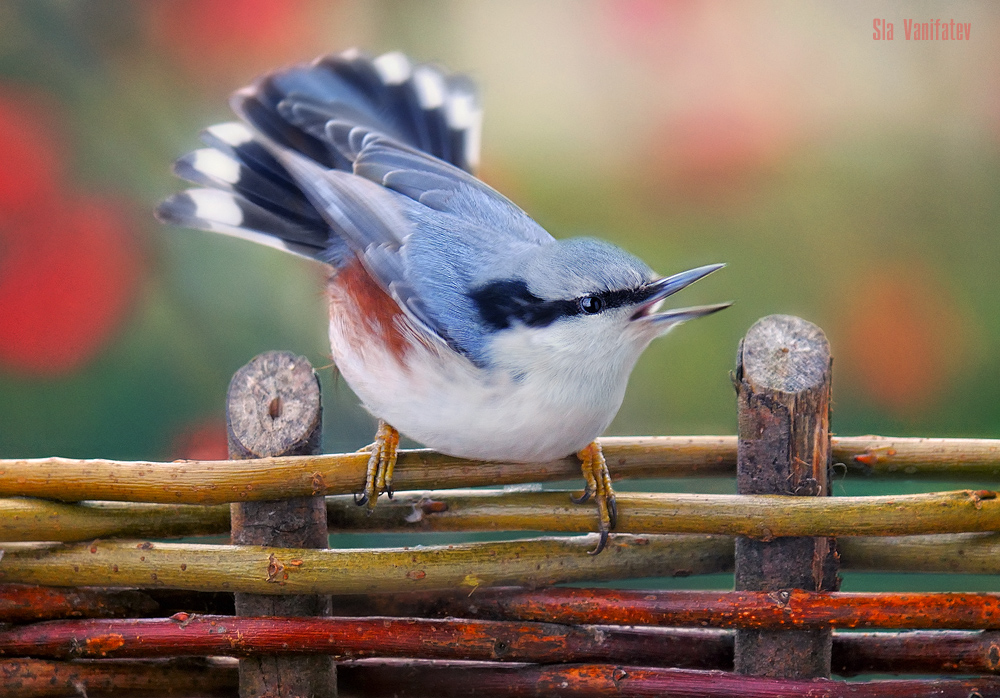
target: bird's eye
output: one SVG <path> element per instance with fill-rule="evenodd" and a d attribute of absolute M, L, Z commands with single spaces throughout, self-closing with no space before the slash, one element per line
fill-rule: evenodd
<path fill-rule="evenodd" d="M 594 296 L 584 296 L 578 300 L 578 306 L 583 313 L 590 314 L 595 314 L 600 312 L 604 307 L 604 303 L 601 298 Z"/>

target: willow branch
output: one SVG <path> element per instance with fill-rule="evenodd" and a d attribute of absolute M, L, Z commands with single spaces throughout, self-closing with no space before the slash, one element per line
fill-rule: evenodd
<path fill-rule="evenodd" d="M 895 496 L 815 498 L 768 495 L 737 495 L 618 493 L 618 531 L 637 534 L 699 533 L 743 536 L 765 540 L 787 536 L 886 536 L 993 531 L 1000 530 L 1000 500 L 995 492 L 982 490 L 963 490 L 948 492 Z M 370 518 L 359 514 L 350 498 L 330 498 L 327 505 L 332 527 L 344 529 L 446 531 L 520 530 L 583 532 L 595 530 L 594 512 L 571 502 L 568 492 L 524 492 L 477 491 L 461 492 L 402 493 L 378 507 Z"/>
<path fill-rule="evenodd" d="M 684 576 L 732 571 L 733 538 L 701 535 L 641 536 L 613 535 L 608 555 L 586 556 L 595 543 L 595 535 L 400 549 L 317 550 L 160 543 L 122 540 L 67 544 L 5 544 L 0 562 L 0 582 L 64 586 L 102 586 L 283 594 L 320 593 L 350 594 L 462 588 L 470 593 L 480 586 L 534 585 L 658 576 Z M 915 544 L 911 538 L 843 539 L 843 568 L 866 571 L 893 570 L 916 572 L 945 571 L 1000 574 L 1000 534 L 960 534 L 923 537 Z"/>
<path fill-rule="evenodd" d="M 34 496 L 65 501 L 100 500 L 203 504 L 272 499 L 323 494 L 350 494 L 363 483 L 367 455 L 358 453 L 271 458 L 243 461 L 179 461 L 170 463 L 53 458 L 31 459 L 0 459 L 0 496 Z M 833 437 L 833 459 L 874 476 L 957 478 L 995 478 L 1000 475 L 1000 440 L 867 437 Z M 736 436 L 662 436 L 601 439 L 605 453 L 615 478 L 733 475 L 736 459 Z M 455 459 L 427 450 L 401 450 L 395 478 L 399 490 L 444 489 L 574 479 L 579 478 L 579 464 L 573 456 L 537 465 Z"/>
<path fill-rule="evenodd" d="M 618 579 L 648 576 L 682 576 L 720 571 L 731 565 L 732 543 L 727 537 L 697 536 L 652 537 L 618 536 L 601 556 L 586 555 L 596 542 L 596 536 L 585 536 L 417 548 L 339 550 L 287 549 L 240 546 L 157 543 L 123 540 L 68 544 L 7 544 L 0 562 L 0 582 L 62 586 L 163 587 L 196 591 L 221 591 L 272 594 L 399 592 L 409 590 L 459 588 L 471 593 L 480 586 L 521 584 L 542 585 L 573 581 Z"/>
<path fill-rule="evenodd" d="M 843 560 L 842 568 L 857 571 L 987 574 L 995 575 L 1000 574 L 1000 532 L 980 534 L 955 534 L 876 538 L 838 538 L 838 548 Z"/>
<path fill-rule="evenodd" d="M 1000 475 L 1000 440 L 991 439 L 937 438 L 907 438 L 872 436 L 836 437 L 831 438 L 833 460 L 870 475 L 882 477 L 929 478 L 937 479 L 962 478 L 978 478 L 996 480 Z"/>
<path fill-rule="evenodd" d="M 618 495 L 618 532 L 640 534 L 696 533 L 743 536 L 766 540 L 784 536 L 888 536 L 991 531 L 1000 530 L 1000 501 L 995 492 L 980 490 L 958 491 L 896 496 L 816 498 L 760 495 L 725 495 L 622 493 Z M 379 505 L 371 516 L 355 505 L 352 497 L 329 497 L 326 504 L 331 528 L 344 531 L 470 531 L 523 530 L 584 533 L 595 529 L 594 510 L 572 504 L 568 492 L 445 491 L 428 493 L 400 493 Z M 0 537 L 9 541 L 69 541 L 108 537 L 149 537 L 162 538 L 224 533 L 228 530 L 227 507 L 216 506 L 86 503 L 76 505 L 20 498 L 0 500 Z"/>
<path fill-rule="evenodd" d="M 239 461 L 124 462 L 105 460 L 79 460 L 56 458 L 0 460 L 0 496 L 34 496 L 65 501 L 100 500 L 203 504 L 275 499 L 322 494 L 351 494 L 363 484 L 368 455 L 363 453 L 281 457 Z M 580 462 L 573 456 L 544 463 L 522 464 L 457 459 L 426 450 L 402 450 L 394 473 L 394 484 L 398 490 L 469 487 L 574 479 L 580 478 Z M 618 478 L 730 473 L 735 462 L 735 437 L 668 437 L 611 438 L 603 440 L 607 460 Z M 732 457 L 728 462 L 723 459 L 730 450 Z"/>
<path fill-rule="evenodd" d="M 0 499 L 0 541 L 75 541 L 114 537 L 143 538 L 167 538 L 228 534 L 230 523 L 230 507 L 226 505 L 202 506 L 198 505 L 96 502 L 66 503 L 23 497 Z"/>

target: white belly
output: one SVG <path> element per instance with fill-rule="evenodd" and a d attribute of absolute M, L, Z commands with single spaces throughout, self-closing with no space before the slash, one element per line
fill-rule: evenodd
<path fill-rule="evenodd" d="M 582 449 L 605 430 L 620 407 L 625 385 L 611 397 L 604 385 L 570 387 L 537 375 L 524 375 L 519 381 L 503 370 L 491 374 L 444 348 L 420 346 L 407 352 L 402 365 L 393 355 L 370 345 L 360 351 L 338 332 L 338 323 L 333 322 L 330 335 L 334 358 L 345 380 L 372 415 L 381 418 L 412 439 L 444 454 L 473 459 L 529 462 L 558 459 Z"/>

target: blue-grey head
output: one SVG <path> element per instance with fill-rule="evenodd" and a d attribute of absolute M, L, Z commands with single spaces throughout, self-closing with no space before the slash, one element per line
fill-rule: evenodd
<path fill-rule="evenodd" d="M 568 381 L 568 385 L 590 382 L 600 392 L 624 393 L 625 383 L 639 356 L 652 340 L 683 322 L 728 308 L 729 303 L 664 310 L 660 309 L 665 299 L 725 265 L 715 263 L 662 278 L 636 257 L 607 242 L 586 238 L 573 238 L 531 248 L 487 271 L 473 286 L 471 294 L 490 340 L 486 353 L 490 363 L 518 375 L 548 375 Z"/>

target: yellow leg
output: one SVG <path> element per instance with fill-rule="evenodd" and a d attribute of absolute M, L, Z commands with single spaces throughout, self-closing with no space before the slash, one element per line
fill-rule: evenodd
<path fill-rule="evenodd" d="M 354 497 L 356 504 L 360 506 L 367 505 L 369 514 L 374 509 L 379 495 L 384 492 L 392 499 L 393 494 L 392 481 L 394 467 L 396 463 L 399 443 L 399 431 L 380 419 L 374 442 L 363 450 L 371 452 L 367 467 L 366 479 L 363 491 Z"/>
<path fill-rule="evenodd" d="M 605 547 L 608 540 L 609 532 L 616 527 L 617 512 L 614 491 L 611 483 L 610 474 L 600 444 L 596 440 L 576 454 L 581 461 L 582 473 L 585 480 L 585 490 L 579 498 L 574 498 L 575 503 L 584 503 L 593 496 L 598 507 L 600 540 L 596 549 L 589 554 L 597 556 Z"/>

